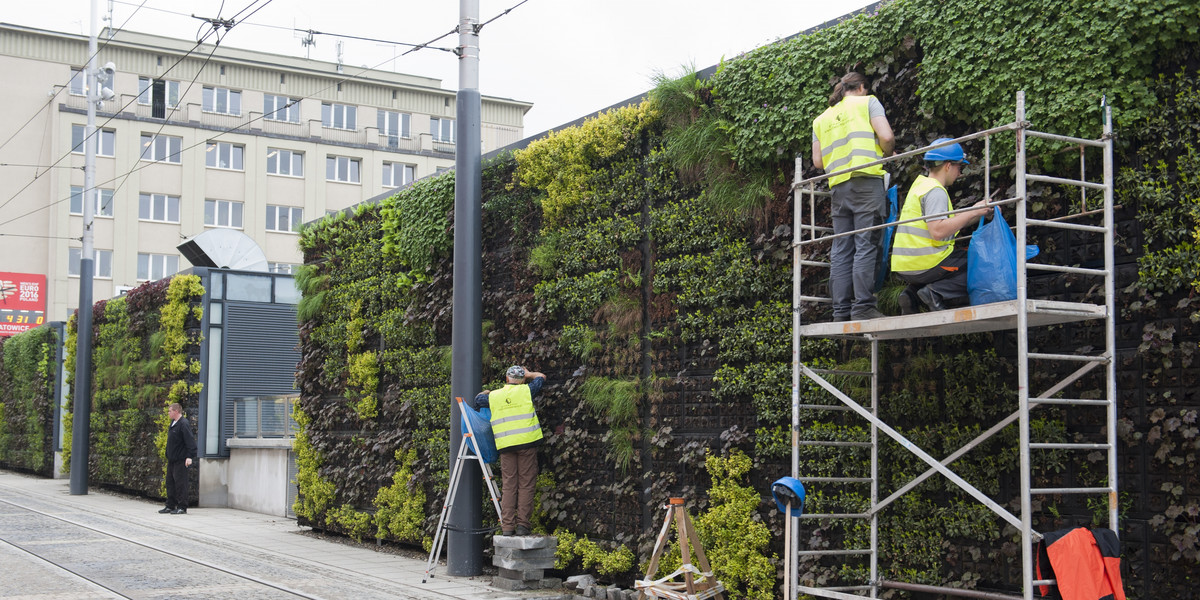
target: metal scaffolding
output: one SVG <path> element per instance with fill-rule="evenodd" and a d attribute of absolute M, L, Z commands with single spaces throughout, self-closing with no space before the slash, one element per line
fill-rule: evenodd
<path fill-rule="evenodd" d="M 867 229 L 838 234 L 817 223 L 817 201 L 826 201 L 830 192 L 817 190 L 817 184 L 848 169 L 803 180 L 798 157 L 795 180 L 793 268 L 792 476 L 812 486 L 871 486 L 867 512 L 850 514 L 805 514 L 792 523 L 791 532 L 799 531 L 799 520 L 860 519 L 870 521 L 870 547 L 817 550 L 799 549 L 797 533 L 790 538 L 785 560 L 786 599 L 802 593 L 825 598 L 852 600 L 878 597 L 881 589 L 890 588 L 978 598 L 1016 598 L 1012 595 L 883 580 L 880 576 L 879 514 L 892 503 L 934 474 L 942 475 L 1020 532 L 1022 551 L 1022 599 L 1032 600 L 1035 585 L 1053 585 L 1055 581 L 1035 579 L 1034 545 L 1043 536 L 1033 529 L 1032 499 L 1039 496 L 1081 494 L 1107 497 L 1109 528 L 1118 532 L 1115 347 L 1115 289 L 1113 211 L 1114 180 L 1111 110 L 1105 105 L 1103 136 L 1095 141 L 1034 131 L 1025 117 L 1024 92 L 1016 93 L 1015 121 L 1002 126 L 854 167 L 858 169 L 918 155 L 949 144 L 981 139 L 984 143 L 984 197 L 990 197 L 991 137 L 999 135 L 1015 135 L 1015 194 L 987 205 L 1013 205 L 1016 215 L 1015 235 L 1018 250 L 1025 247 L 1028 228 L 1057 229 L 1103 238 L 1104 268 L 1027 263 L 1023 252 L 1017 252 L 1017 295 L 1016 300 L 927 313 L 844 322 L 802 324 L 800 306 L 806 302 L 831 302 L 830 298 L 802 294 L 805 270 L 821 269 L 828 276 L 829 263 L 812 259 L 814 245 Z M 1017 341 L 1017 410 L 941 460 L 927 453 L 879 417 L 880 341 L 1015 329 Z M 1015 514 L 955 473 L 950 466 L 971 450 L 1015 422 L 1019 428 L 1020 511 Z M 1103 450 L 1107 459 L 1107 478 L 1104 487 L 1033 488 L 1031 473 L 1031 451 L 1061 450 L 1080 455 Z M 832 408 L 854 412 L 870 424 L 870 442 L 827 442 L 800 439 L 802 410 L 830 410 L 828 405 L 802 404 L 801 387 L 808 379 L 842 402 Z M 1030 412 L 1041 405 L 1106 411 L 1106 440 L 1083 443 L 1054 443 L 1031 440 Z M 1029 335 L 1032 328 L 1085 320 L 1104 320 L 1104 351 L 1091 354 L 1054 354 L 1029 351 Z M 806 477 L 798 471 L 800 446 L 870 447 L 870 477 Z M 799 556 L 857 556 L 869 560 L 869 580 L 862 585 L 820 588 L 800 584 L 798 577 Z M 1026 274 L 1031 271 L 1056 272 L 1103 280 L 1104 304 L 1029 299 Z M 816 368 L 803 360 L 801 345 L 806 338 L 834 338 L 870 344 L 870 372 L 854 373 Z M 878 483 L 881 434 L 899 443 L 928 465 L 930 469 L 882 499 Z M 1080 179 L 1074 180 L 1028 173 L 1026 148 L 1029 138 L 1039 138 L 1080 152 Z M 1034 184 L 1079 187 L 1081 198 L 1079 211 L 1049 219 L 1028 218 L 1027 186 Z M 1036 396 L 1029 393 L 1030 361 L 1044 364 L 1069 362 L 1080 365 L 1075 371 Z M 1085 374 L 1104 366 L 1104 398 L 1093 399 L 1057 397 Z M 828 374 L 870 377 L 870 402 L 865 407 L 829 381 Z M 1093 146 L 1103 151 L 1103 182 L 1088 182 L 1084 150 Z M 1103 193 L 1103 209 L 1088 210 L 1087 194 L 1090 189 Z M 1103 212 L 1103 225 L 1082 224 L 1072 220 Z"/>

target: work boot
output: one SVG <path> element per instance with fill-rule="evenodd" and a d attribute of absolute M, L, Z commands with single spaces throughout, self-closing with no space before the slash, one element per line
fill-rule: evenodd
<path fill-rule="evenodd" d="M 502 531 L 501 535 L 505 537 L 510 537 L 514 535 L 514 531 L 510 530 L 502 530 Z"/>
<path fill-rule="evenodd" d="M 515 534 L 517 536 L 526 536 L 530 535 L 531 531 L 529 527 L 523 525 L 519 525 L 516 527 Z"/>
<path fill-rule="evenodd" d="M 919 310 L 918 305 L 919 300 L 916 292 L 911 286 L 905 288 L 898 297 L 897 300 L 900 310 L 900 315 L 908 315 L 917 314 Z"/>
<path fill-rule="evenodd" d="M 870 307 L 858 310 L 853 313 L 853 320 L 867 320 L 871 319 L 882 318 L 886 316 L 875 307 Z"/>
<path fill-rule="evenodd" d="M 917 295 L 921 302 L 927 306 L 931 311 L 939 311 L 947 309 L 939 295 L 927 287 L 923 287 L 917 291 Z"/>

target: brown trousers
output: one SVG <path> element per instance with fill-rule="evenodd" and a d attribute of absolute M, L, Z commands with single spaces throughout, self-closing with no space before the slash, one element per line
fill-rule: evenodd
<path fill-rule="evenodd" d="M 537 447 L 532 447 L 513 451 L 500 453 L 501 472 L 502 478 L 501 521 L 502 531 L 514 531 L 517 525 L 531 527 L 531 518 L 534 502 L 535 489 L 538 472 Z"/>

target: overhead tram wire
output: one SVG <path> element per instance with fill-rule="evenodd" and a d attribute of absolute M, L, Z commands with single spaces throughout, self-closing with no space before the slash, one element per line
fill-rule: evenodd
<path fill-rule="evenodd" d="M 377 69 L 396 58 L 392 57 L 381 61 L 374 66 L 361 68 L 358 72 L 347 75 L 305 96 L 297 98 L 297 102 L 307 99 L 311 99 L 341 83 L 358 79 L 366 72 Z M 219 138 L 228 133 L 235 132 L 244 128 L 265 118 L 264 114 L 219 131 L 202 142 L 198 142 L 180 150 L 180 155 L 190 150 Z M 403 56 L 422 49 L 440 49 L 431 45 L 440 40 L 457 33 L 457 28 L 421 44 L 410 44 L 414 46 L 399 56 Z M 68 196 L 4 221 L 0 222 L 1 227 L 35 213 L 52 207 L 71 198 Z M 96 183 L 97 186 L 108 184 L 127 177 L 134 173 L 157 162 L 148 161 L 108 180 Z M 528 1 L 523 1 L 493 18 L 489 22 L 507 14 L 514 8 Z M 235 26 L 250 24 L 245 21 L 235 23 Z M 265 4 L 254 11 L 256 12 L 267 5 Z M 171 66 L 172 68 L 180 62 L 182 58 Z M 187 53 L 195 51 L 195 47 Z"/>
<path fill-rule="evenodd" d="M 186 59 L 211 36 L 217 33 L 218 29 L 215 25 L 209 32 L 199 39 L 195 45 L 173 63 L 164 71 L 163 75 L 169 73 Z M 93 133 L 102 131 L 103 127 L 113 120 L 116 116 L 122 112 L 137 100 L 140 96 L 135 97 L 115 111 L 102 123 L 98 125 Z M 29 215 L 44 209 L 49 208 L 63 201 L 70 200 L 70 195 L 68 197 L 55 201 L 26 213 L 18 217 L 0 223 L 0 226 L 2 226 Z M 0 204 L 0 209 L 2 209 L 40 178 L 45 173 L 35 174 L 33 179 L 26 184 L 11 197 L 2 204 Z M 205 61 L 197 71 L 197 74 L 189 85 L 187 89 L 190 90 L 205 66 L 208 64 L 220 43 L 220 36 L 218 36 L 218 41 L 214 46 L 213 52 L 206 57 Z M 274 0 L 265 0 L 263 4 L 254 9 L 248 16 L 251 16 L 272 2 Z M 50 167 L 55 167 L 66 158 L 70 156 L 72 152 L 68 152 L 55 161 Z M 237 14 L 240 15 L 262 0 L 254 0 Z M 122 179 L 122 186 L 126 178 L 141 167 L 129 171 L 118 178 Z M 229 19 L 230 23 L 226 28 L 226 34 L 234 26 L 233 19 Z M 161 133 L 163 127 L 166 123 L 165 119 L 155 136 Z M 110 183 L 119 177 L 114 178 L 99 184 Z M 82 143 L 87 143 L 91 136 L 87 136 Z M 123 26 L 128 23 L 129 18 L 121 25 Z M 177 109 L 173 108 L 172 112 Z"/>
<path fill-rule="evenodd" d="M 36 111 L 32 116 L 5 141 L 0 144 L 0 149 L 3 149 L 9 143 L 35 119 L 44 110 L 49 107 L 63 90 L 69 88 L 74 79 L 83 75 L 82 69 L 73 73 L 67 84 L 61 86 L 57 86 L 55 91 L 43 106 Z M 115 31 L 121 31 L 145 4 L 149 0 L 144 0 L 137 7 Z M 96 53 L 97 55 L 104 50 L 111 40 L 111 35 L 103 44 L 99 46 Z M 94 56 L 90 56 L 83 64 L 89 64 Z M 134 3 L 126 3 L 132 5 Z"/>
<path fill-rule="evenodd" d="M 102 123 L 95 128 L 92 135 L 103 130 L 103 127 L 113 120 L 116 116 L 122 112 L 132 104 L 137 101 L 140 96 L 135 97 L 115 111 Z M 0 205 L 1 210 L 10 203 L 23 192 L 40 178 L 45 173 L 36 173 L 32 179 L 13 194 L 10 198 Z M 203 42 L 209 36 L 207 35 L 200 41 L 172 64 L 160 77 L 169 73 L 184 60 L 190 56 Z M 68 151 L 57 159 L 50 167 L 56 166 L 68 157 L 73 153 L 73 149 Z M 85 144 L 90 141 L 91 136 L 87 136 L 81 143 Z M 0 224 L 0 226 L 6 224 L 12 220 Z"/>

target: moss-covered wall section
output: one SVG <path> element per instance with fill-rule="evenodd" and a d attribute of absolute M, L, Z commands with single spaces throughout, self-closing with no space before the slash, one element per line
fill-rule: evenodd
<path fill-rule="evenodd" d="M 122 297 L 96 303 L 93 308 L 92 359 L 92 387 L 88 475 L 91 485 L 106 486 L 154 498 L 165 497 L 167 406 L 179 401 L 196 432 L 201 365 L 199 357 L 203 288 L 197 275 L 179 275 L 140 286 Z M 68 378 L 73 388 L 75 379 L 76 319 L 74 315 L 68 324 Z M 64 438 L 64 472 L 70 467 L 71 440 Z M 65 418 L 70 432 L 75 401 L 72 396 Z M 194 482 L 189 489 L 195 502 L 197 487 Z"/>
<path fill-rule="evenodd" d="M 48 477 L 53 475 L 54 453 L 53 440 L 55 431 L 54 404 L 55 355 L 59 341 L 54 329 L 47 325 L 10 337 L 0 338 L 0 467 L 27 471 Z"/>

